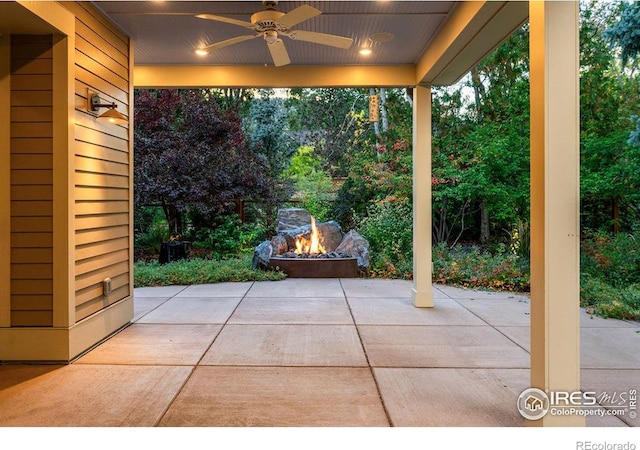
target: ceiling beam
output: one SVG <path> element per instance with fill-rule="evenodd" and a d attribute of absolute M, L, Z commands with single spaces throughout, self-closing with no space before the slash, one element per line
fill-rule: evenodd
<path fill-rule="evenodd" d="M 528 1 L 511 1 L 505 2 L 493 1 L 461 2 L 456 8 L 449 19 L 426 50 L 417 65 L 417 79 L 419 84 L 430 85 L 449 85 L 455 83 L 486 55 L 506 39 L 528 19 Z"/>
<path fill-rule="evenodd" d="M 75 19 L 65 8 L 55 2 L 27 1 L 21 0 L 14 2 L 0 1 L 0 34 L 39 34 L 62 33 L 67 35 L 74 33 Z"/>
<path fill-rule="evenodd" d="M 223 87 L 227 88 L 246 87 L 263 88 L 261 87 L 280 88 L 313 87 L 407 87 L 416 85 L 416 69 L 413 65 L 391 66 L 301 66 L 290 65 L 282 67 L 264 66 L 179 66 L 141 65 L 134 68 L 134 84 L 136 88 L 184 88 Z"/>

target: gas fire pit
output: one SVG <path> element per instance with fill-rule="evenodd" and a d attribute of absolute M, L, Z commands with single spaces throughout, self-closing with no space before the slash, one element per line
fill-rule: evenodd
<path fill-rule="evenodd" d="M 304 209 L 292 208 L 278 211 L 278 234 L 269 241 L 265 241 L 257 247 L 254 254 L 253 267 L 258 268 L 281 271 L 294 278 L 353 278 L 367 273 L 369 260 L 368 242 L 354 230 L 344 235 L 340 225 L 333 221 L 316 224 L 315 219 Z"/>
<path fill-rule="evenodd" d="M 329 257 L 325 258 L 317 257 L 302 258 L 298 257 L 288 257 L 277 256 L 270 258 L 269 267 L 277 271 L 282 271 L 292 278 L 354 278 L 358 277 L 358 271 L 357 258 L 353 257 Z"/>

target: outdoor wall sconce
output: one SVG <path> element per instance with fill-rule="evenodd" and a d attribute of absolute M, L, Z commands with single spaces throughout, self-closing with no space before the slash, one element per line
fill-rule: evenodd
<path fill-rule="evenodd" d="M 104 123 L 123 125 L 129 123 L 126 117 L 116 110 L 117 106 L 116 102 L 103 104 L 98 94 L 92 92 L 88 92 L 88 110 L 97 114 L 100 108 L 108 108 L 106 111 L 96 117 L 96 121 Z"/>

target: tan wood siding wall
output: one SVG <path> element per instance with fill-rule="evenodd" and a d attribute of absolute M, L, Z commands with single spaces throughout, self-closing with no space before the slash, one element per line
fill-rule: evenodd
<path fill-rule="evenodd" d="M 52 93 L 53 85 L 53 35 L 11 35 L 11 142 L 10 146 L 11 174 L 11 326 L 53 326 L 53 199 L 52 195 L 53 169 Z"/>
<path fill-rule="evenodd" d="M 87 91 L 98 93 L 104 104 L 114 102 L 118 105 L 118 111 L 127 115 L 129 100 L 129 39 L 113 26 L 89 3 L 61 3 L 76 16 L 75 81 L 76 110 L 75 115 L 75 220 L 76 322 L 130 295 L 132 288 L 129 281 L 129 242 L 130 226 L 129 215 L 130 163 L 128 126 L 96 123 L 95 116 L 87 111 Z M 105 278 L 111 278 L 112 293 L 104 297 L 102 283 Z"/>

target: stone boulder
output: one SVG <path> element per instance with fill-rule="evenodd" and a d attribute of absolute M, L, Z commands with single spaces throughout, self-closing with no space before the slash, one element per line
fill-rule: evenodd
<path fill-rule="evenodd" d="M 270 241 L 264 241 L 255 248 L 252 263 L 252 269 L 261 269 L 265 270 L 268 269 L 270 259 L 273 253 L 273 249 Z"/>
<path fill-rule="evenodd" d="M 344 234 L 343 234 L 341 226 L 337 222 L 333 221 L 325 222 L 317 224 L 317 227 L 322 236 L 321 243 L 325 248 L 327 252 L 331 252 L 335 251 L 340 244 L 343 239 Z"/>
<path fill-rule="evenodd" d="M 277 218 L 278 222 L 275 232 L 279 233 L 300 228 L 311 223 L 311 216 L 309 212 L 301 208 L 290 208 L 286 209 L 279 209 Z"/>
<path fill-rule="evenodd" d="M 273 255 L 280 255 L 287 252 L 289 248 L 287 241 L 284 236 L 280 235 L 276 235 L 270 240 L 271 244 Z"/>
<path fill-rule="evenodd" d="M 338 253 L 351 257 L 356 257 L 358 266 L 361 271 L 365 271 L 368 270 L 370 257 L 369 250 L 369 244 L 367 240 L 354 230 L 351 230 L 345 235 L 340 244 L 335 250 Z"/>

